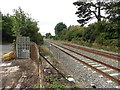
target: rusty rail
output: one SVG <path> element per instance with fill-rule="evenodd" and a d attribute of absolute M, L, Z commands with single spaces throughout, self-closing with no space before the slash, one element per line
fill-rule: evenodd
<path fill-rule="evenodd" d="M 66 43 L 61 43 L 64 45 L 74 48 L 86 51 L 92 53 L 97 54 L 108 58 L 112 58 L 111 59 L 120 61 L 120 55 L 117 55 L 109 53 L 96 50 L 91 49 L 93 50 L 89 49 L 88 49 L 81 47 L 77 46 L 68 44 Z"/>
<path fill-rule="evenodd" d="M 63 50 L 59 48 L 61 46 L 58 47 L 54 45 L 51 43 L 50 42 L 51 45 L 57 48 L 61 51 L 70 56 L 84 64 L 90 67 L 96 71 L 100 73 L 108 78 L 112 80 L 118 84 L 120 85 L 120 80 L 117 79 L 109 75 L 98 69 L 87 63 L 74 56 Z M 62 46 L 62 48 L 63 48 L 63 47 Z M 64 49 L 65 49 L 65 48 L 64 47 Z"/>
<path fill-rule="evenodd" d="M 64 47 L 57 44 L 59 46 L 70 51 L 75 53 L 76 54 L 80 55 L 91 60 L 104 65 L 113 69 L 119 72 L 120 72 L 120 69 L 112 66 L 110 65 L 97 60 L 87 56 L 74 51 L 70 49 Z M 55 43 L 54 42 L 54 44 L 55 44 Z"/>
<path fill-rule="evenodd" d="M 64 75 L 53 65 L 40 53 L 39 53 L 42 58 L 55 69 L 62 77 L 66 79 Z"/>

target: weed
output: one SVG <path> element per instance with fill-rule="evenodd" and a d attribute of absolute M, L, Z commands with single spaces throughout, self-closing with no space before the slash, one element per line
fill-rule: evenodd
<path fill-rule="evenodd" d="M 110 48 L 106 48 L 109 46 L 102 45 L 96 43 L 92 43 L 81 41 L 77 41 L 73 42 L 72 40 L 72 44 L 73 43 L 80 45 L 94 48 L 99 49 L 101 49 L 113 52 L 120 52 L 120 51 L 119 47 L 114 46 L 110 46 L 108 47 Z M 71 43 L 67 41 L 66 41 L 63 42 Z"/>
<path fill-rule="evenodd" d="M 55 81 L 47 86 L 49 87 L 47 88 L 65 88 L 65 84 L 64 84 L 60 81 Z"/>
<path fill-rule="evenodd" d="M 36 84 L 35 83 L 34 88 L 40 88 L 40 84 Z"/>
<path fill-rule="evenodd" d="M 71 87 L 71 90 L 79 90 L 79 87 L 74 85 Z"/>
<path fill-rule="evenodd" d="M 80 82 L 82 80 L 78 79 L 76 80 Z"/>
<path fill-rule="evenodd" d="M 40 46 L 40 51 L 42 54 L 42 55 L 46 56 L 50 55 L 50 53 L 49 49 L 44 46 Z"/>
<path fill-rule="evenodd" d="M 65 84 L 56 77 L 54 76 L 49 76 L 48 78 L 47 76 L 47 81 L 49 81 L 49 83 L 47 87 L 50 88 L 65 88 Z"/>

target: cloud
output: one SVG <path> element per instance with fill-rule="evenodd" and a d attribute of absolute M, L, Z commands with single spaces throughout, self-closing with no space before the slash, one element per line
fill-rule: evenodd
<path fill-rule="evenodd" d="M 0 4 L 1 9 L 2 13 L 8 13 L 13 14 L 13 9 L 18 9 L 16 8 L 21 7 L 23 10 L 24 11 L 28 13 L 33 18 L 38 21 L 39 21 L 40 32 L 43 34 L 48 33 L 46 32 L 50 32 L 53 36 L 54 34 L 54 28 L 57 23 L 62 22 L 66 24 L 67 26 L 72 25 L 79 25 L 76 20 L 77 20 L 77 16 L 75 14 L 76 10 L 77 10 L 73 4 L 74 1 L 78 1 L 76 0 L 2 0 Z"/>

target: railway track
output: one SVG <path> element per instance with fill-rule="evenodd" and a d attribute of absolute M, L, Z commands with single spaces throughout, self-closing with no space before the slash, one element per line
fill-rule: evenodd
<path fill-rule="evenodd" d="M 74 48 L 81 50 L 82 50 L 95 54 L 103 56 L 114 60 L 120 61 L 120 55 L 113 54 L 109 53 L 96 50 L 85 48 L 78 46 L 72 45 L 65 43 L 61 43 L 64 45 Z"/>
<path fill-rule="evenodd" d="M 72 50 L 69 48 L 63 47 L 66 45 L 70 47 L 77 48 L 68 44 L 62 43 L 62 44 L 57 42 L 51 41 L 48 42 L 52 45 L 52 46 L 57 48 L 61 51 L 65 53 L 78 61 L 82 63 L 88 67 L 89 67 L 94 70 L 100 73 L 101 75 L 99 76 L 104 76 L 108 78 L 113 81 L 119 85 L 120 85 L 120 78 L 119 80 L 118 75 L 120 75 L 120 69 L 111 65 L 101 62 L 88 56 L 84 55 L 81 54 L 76 51 Z M 79 59 L 79 55 L 80 56 L 87 58 L 88 59 L 84 60 Z M 107 58 L 112 58 L 113 60 L 113 58 L 112 57 L 108 57 L 107 55 L 109 54 L 107 53 L 104 55 L 105 57 L 107 56 Z M 86 51 L 88 50 L 86 49 L 81 49 Z M 100 51 L 99 54 L 99 55 L 104 56 L 103 55 L 100 54 Z M 118 58 L 120 56 L 114 56 Z M 96 54 L 95 52 L 94 54 Z M 113 56 L 112 54 L 111 56 Z M 114 57 L 114 59 L 114 61 L 115 59 Z"/>

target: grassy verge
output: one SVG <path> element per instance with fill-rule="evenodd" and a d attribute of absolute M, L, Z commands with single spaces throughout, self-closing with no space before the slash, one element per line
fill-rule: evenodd
<path fill-rule="evenodd" d="M 34 87 L 35 88 L 40 88 L 40 85 L 39 84 L 35 84 Z"/>
<path fill-rule="evenodd" d="M 48 83 L 47 88 L 65 88 L 66 84 L 64 81 L 60 80 L 61 78 L 61 77 L 50 75 L 52 76 L 47 76 L 46 80 Z"/>
<path fill-rule="evenodd" d="M 93 48 L 100 49 L 112 52 L 114 52 L 118 53 L 119 52 L 120 54 L 120 47 L 110 46 L 100 45 L 96 43 L 90 43 L 82 41 L 73 41 L 69 42 L 71 41 L 61 40 L 64 42 L 70 43 L 74 43 L 80 45 Z"/>
<path fill-rule="evenodd" d="M 47 47 L 46 49 L 46 46 L 42 45 L 38 47 L 40 47 L 40 52 L 41 52 L 43 56 L 50 56 L 50 51 Z"/>

